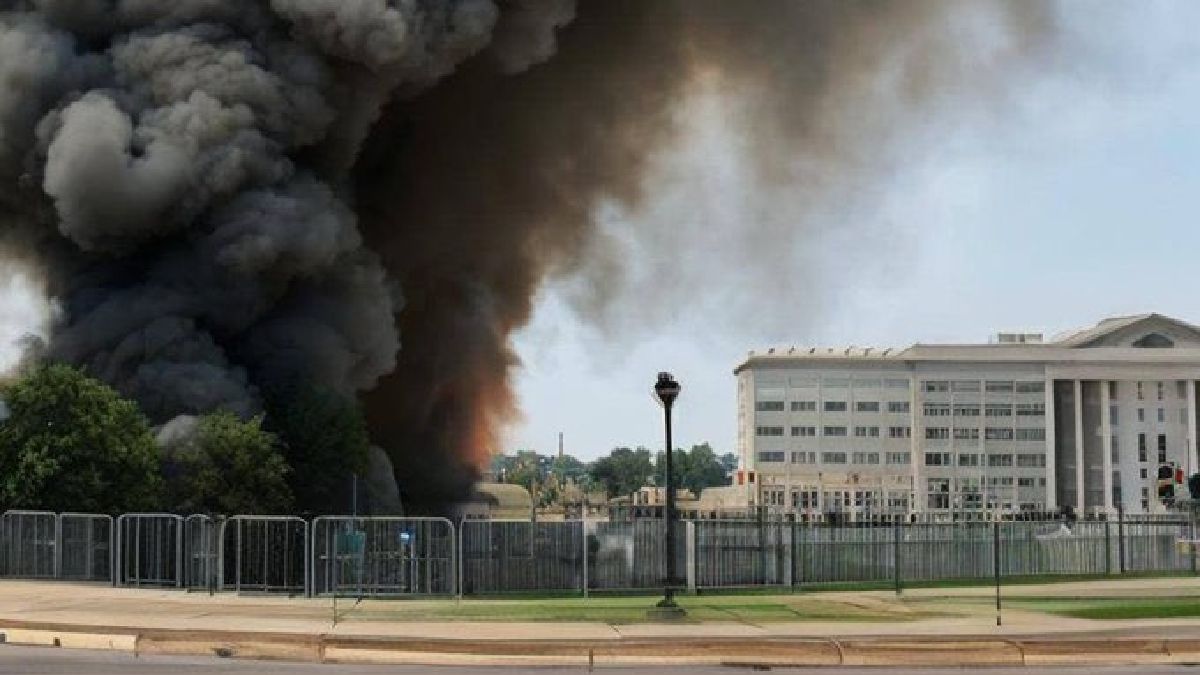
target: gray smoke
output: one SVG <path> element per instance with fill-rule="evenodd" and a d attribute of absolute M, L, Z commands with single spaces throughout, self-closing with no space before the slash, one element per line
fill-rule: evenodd
<path fill-rule="evenodd" d="M 596 205 L 611 201 L 636 209 L 654 192 L 646 177 L 655 155 L 679 139 L 678 109 L 700 89 L 718 90 L 737 105 L 756 179 L 812 196 L 878 180 L 899 155 L 886 150 L 919 126 L 920 111 L 948 97 L 1001 95 L 1010 76 L 1036 61 L 1054 26 L 1052 8 L 984 0 L 968 3 L 909 0 L 901 2 L 669 0 L 303 0 L 0 0 L 0 228 L 6 257 L 33 261 L 64 312 L 50 339 L 51 355 L 85 366 L 140 402 L 157 423 L 222 407 L 253 415 L 271 384 L 300 377 L 351 396 L 366 393 L 373 438 L 389 453 L 409 504 L 428 509 L 460 496 L 516 409 L 508 379 L 517 362 L 508 338 L 529 320 L 534 295 L 548 275 L 583 275 L 588 312 L 605 312 L 622 286 L 621 254 L 597 236 Z M 776 205 L 783 216 L 729 225 L 731 250 L 782 251 L 807 236 L 809 205 L 801 198 Z M 679 238 L 651 231 L 634 234 L 652 257 Z M 1000 40 L 979 56 L 970 27 L 982 21 Z M 680 289 L 667 269 L 662 286 Z"/>

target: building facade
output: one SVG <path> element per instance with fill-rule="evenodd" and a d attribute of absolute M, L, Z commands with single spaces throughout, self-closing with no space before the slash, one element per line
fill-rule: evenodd
<path fill-rule="evenodd" d="M 917 514 L 936 520 L 975 519 L 1069 509 L 1081 515 L 1164 512 L 1156 487 L 1158 467 L 1169 466 L 1188 475 L 1200 469 L 1197 447 L 1197 386 L 1200 381 L 1200 328 L 1159 314 L 1106 319 L 1094 327 L 1044 341 L 1040 334 L 1007 333 L 984 345 L 914 345 L 905 349 L 843 348 L 792 348 L 753 353 L 736 367 L 739 465 L 734 481 L 750 506 L 809 519 L 889 519 Z"/>

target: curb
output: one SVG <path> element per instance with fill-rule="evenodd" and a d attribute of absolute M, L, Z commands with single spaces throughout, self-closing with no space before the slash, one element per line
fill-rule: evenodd
<path fill-rule="evenodd" d="M 623 638 L 616 640 L 537 640 L 479 641 L 464 639 L 428 639 L 357 636 L 84 626 L 0 620 L 0 643 L 123 651 L 144 654 L 359 664 L 471 666 L 475 665 L 585 667 L 670 665 L 681 666 L 723 665 L 752 667 L 865 666 L 967 667 L 972 666 L 1042 666 L 1066 664 L 1167 664 L 1200 662 L 1200 638 L 1006 639 L 991 637 L 933 638 L 896 636 L 846 639 L 822 638 Z"/>

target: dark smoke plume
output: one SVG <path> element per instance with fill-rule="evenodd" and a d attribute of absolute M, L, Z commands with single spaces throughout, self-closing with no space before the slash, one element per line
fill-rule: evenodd
<path fill-rule="evenodd" d="M 606 307 L 623 285 L 620 256 L 596 230 L 596 211 L 604 201 L 635 209 L 654 195 L 648 172 L 659 153 L 681 141 L 680 112 L 698 91 L 718 92 L 732 103 L 758 181 L 795 187 L 798 197 L 779 204 L 789 217 L 729 224 L 728 239 L 743 250 L 785 250 L 806 236 L 807 199 L 883 179 L 925 110 L 960 99 L 1002 98 L 1014 75 L 1045 57 L 1055 11 L 1045 4 L 993 1 L 589 0 L 394 0 L 0 0 L 0 221 L 7 257 L 36 261 L 63 313 L 49 343 L 52 355 L 81 364 L 139 400 L 156 422 L 221 407 L 248 415 L 261 409 L 261 390 L 298 376 L 350 395 L 365 394 L 372 434 L 391 456 L 408 504 L 435 510 L 461 496 L 516 410 L 508 379 L 517 362 L 508 338 L 529 320 L 536 291 L 548 277 L 577 275 L 588 286 L 582 307 Z M 667 232 L 639 233 L 645 260 L 655 261 L 667 247 L 687 245 Z M 673 270 L 661 269 L 669 291 Z"/>

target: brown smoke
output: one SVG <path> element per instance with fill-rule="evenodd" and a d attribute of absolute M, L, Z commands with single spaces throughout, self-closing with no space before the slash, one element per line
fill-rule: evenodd
<path fill-rule="evenodd" d="M 503 73 L 486 52 L 419 97 L 392 103 L 371 136 L 356 171 L 360 214 L 366 238 L 404 289 L 405 307 L 398 317 L 403 343 L 397 367 L 367 397 L 371 427 L 396 459 L 396 472 L 410 503 L 442 504 L 462 494 L 478 466 L 497 445 L 497 433 L 517 412 L 508 380 L 518 363 L 509 337 L 529 320 L 535 294 L 549 276 L 582 275 L 586 288 L 579 307 L 594 319 L 614 311 L 642 318 L 664 306 L 663 297 L 709 292 L 727 279 L 736 288 L 766 289 L 786 273 L 797 243 L 816 235 L 815 204 L 868 190 L 903 158 L 913 136 L 929 137 L 932 113 L 961 107 L 972 115 L 1003 99 L 1016 76 L 1044 57 L 1056 16 L 1052 6 L 1030 3 L 924 1 L 871 2 L 768 0 L 592 0 L 579 3 L 574 21 L 558 33 L 559 50 L 550 60 L 516 76 Z M 665 264 L 673 247 L 688 247 L 685 228 L 638 233 L 640 271 L 597 232 L 596 208 L 609 199 L 634 212 L 656 189 L 647 175 L 658 154 L 680 142 L 679 111 L 696 91 L 715 89 L 731 102 L 759 184 L 788 190 L 769 217 L 726 224 L 728 248 L 709 255 L 728 256 L 706 271 L 720 280 L 697 284 L 688 271 Z M 626 275 L 634 272 L 657 285 L 630 288 Z M 587 405 L 569 398 L 571 382 L 564 382 L 564 405 Z M 762 308 L 763 302 L 744 295 L 735 302 Z"/>

